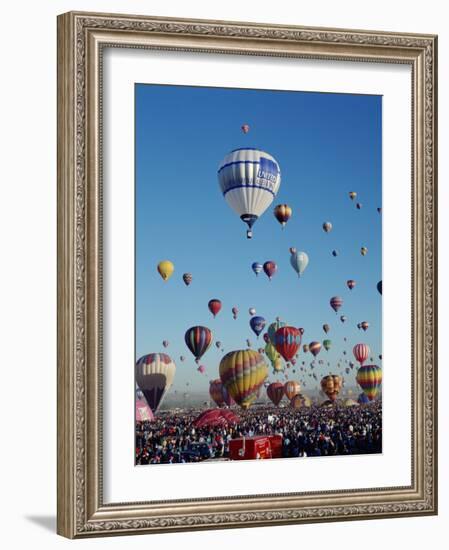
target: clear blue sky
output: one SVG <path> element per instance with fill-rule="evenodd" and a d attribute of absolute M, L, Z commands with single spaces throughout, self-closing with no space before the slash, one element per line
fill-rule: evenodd
<path fill-rule="evenodd" d="M 194 325 L 205 325 L 213 331 L 214 341 L 220 340 L 226 352 L 246 347 L 246 338 L 250 339 L 254 347 L 264 346 L 262 335 L 259 345 L 249 326 L 248 307 L 254 307 L 269 323 L 279 316 L 293 326 L 305 328 L 303 343 L 330 338 L 334 344 L 328 353 L 323 349 L 317 358 L 332 362 L 315 369 L 318 375 L 343 371 L 345 359 L 352 360 L 352 346 L 362 341 L 370 345 L 375 362 L 381 350 L 381 298 L 375 287 L 381 276 L 381 217 L 376 210 L 381 204 L 381 96 L 206 88 L 137 84 L 135 93 L 136 107 L 136 358 L 151 352 L 166 351 L 177 363 L 177 373 L 173 390 L 183 391 L 188 380 L 191 391 L 207 390 L 209 379 L 218 377 L 218 367 L 222 353 L 213 345 L 200 362 L 206 366 L 206 376 L 197 372 L 193 357 L 184 342 L 184 331 Z M 252 240 L 246 240 L 246 226 L 224 201 L 218 185 L 217 169 L 222 158 L 233 149 L 246 146 L 259 148 L 273 155 L 280 165 L 282 176 L 280 190 L 272 205 L 256 223 Z M 290 265 L 290 246 L 309 254 L 309 265 L 300 281 Z M 263 272 L 256 278 L 250 267 L 253 261 L 275 260 L 279 270 L 270 283 Z M 285 202 L 293 208 L 293 215 L 283 231 L 273 215 L 273 206 Z M 158 261 L 170 259 L 175 264 L 175 274 L 164 284 L 156 269 Z M 219 298 L 224 306 L 215 320 L 206 306 L 211 298 Z M 330 307 L 329 298 L 339 294 L 345 301 L 337 316 Z M 289 373 L 290 378 L 299 378 L 299 364 L 304 359 L 309 364 L 313 357 L 301 351 L 296 377 Z M 184 272 L 192 272 L 194 282 L 187 288 L 181 279 Z M 357 329 L 357 323 L 365 320 L 371 322 L 367 333 Z M 333 231 L 327 234 L 321 229 L 324 221 L 333 223 Z M 357 286 L 351 292 L 346 286 L 346 279 L 357 280 Z M 231 309 L 235 305 L 240 310 L 238 320 L 233 321 Z M 244 122 L 250 125 L 250 132 L 245 135 L 240 128 Z M 332 327 L 327 337 L 321 328 L 325 322 Z M 357 191 L 356 201 L 349 200 L 348 191 Z M 345 325 L 339 321 L 340 313 L 349 317 Z M 361 245 L 369 249 L 365 258 L 360 253 Z M 164 338 L 171 343 L 165 351 L 162 345 Z M 312 379 L 305 377 L 309 389 L 314 384 Z M 360 211 L 355 208 L 357 200 L 364 205 Z M 338 249 L 339 257 L 332 257 L 332 249 Z M 179 355 L 186 355 L 186 362 L 179 362 Z M 343 370 L 335 367 L 341 357 Z"/>

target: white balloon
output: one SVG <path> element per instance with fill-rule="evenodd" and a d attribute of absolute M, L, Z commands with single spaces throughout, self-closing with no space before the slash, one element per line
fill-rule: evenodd
<path fill-rule="evenodd" d="M 276 160 L 269 153 L 253 148 L 241 148 L 230 152 L 223 160 L 218 169 L 218 177 L 220 188 L 227 203 L 241 218 L 249 227 L 247 234 L 248 238 L 252 237 L 252 226 L 259 217 L 263 214 L 273 201 L 279 190 L 281 179 L 280 167 Z"/>

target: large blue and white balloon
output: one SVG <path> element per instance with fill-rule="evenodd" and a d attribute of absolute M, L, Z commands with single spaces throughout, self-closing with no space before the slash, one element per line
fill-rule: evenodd
<path fill-rule="evenodd" d="M 301 251 L 297 251 L 290 256 L 290 262 L 293 268 L 297 273 L 299 278 L 308 266 L 309 260 L 308 256 L 305 252 Z"/>
<path fill-rule="evenodd" d="M 240 217 L 248 226 L 247 237 L 252 239 L 252 227 L 256 220 L 263 214 L 273 201 L 279 190 L 281 179 L 280 167 L 276 160 L 268 153 L 254 148 L 242 148 L 231 151 L 223 160 L 218 168 L 218 177 L 220 188 L 227 203 Z"/>
<path fill-rule="evenodd" d="M 258 338 L 261 333 L 262 333 L 264 329 L 266 324 L 266 321 L 263 317 L 259 316 L 255 316 L 250 319 L 250 326 L 253 331 L 257 336 Z"/>

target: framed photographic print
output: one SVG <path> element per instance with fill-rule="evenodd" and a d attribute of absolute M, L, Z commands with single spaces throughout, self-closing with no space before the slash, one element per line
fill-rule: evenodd
<path fill-rule="evenodd" d="M 437 510 L 436 371 L 436 36 L 71 12 L 58 17 L 58 533 L 73 538 L 92 536 L 435 514 Z"/>

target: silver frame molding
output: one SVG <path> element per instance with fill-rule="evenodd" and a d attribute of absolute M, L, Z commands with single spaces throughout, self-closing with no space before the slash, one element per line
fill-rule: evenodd
<path fill-rule="evenodd" d="M 71 12 L 58 16 L 58 510 L 57 529 L 59 534 L 72 538 L 95 536 L 274 525 L 297 523 L 428 515 L 437 514 L 437 156 L 437 36 L 214 21 Z M 101 127 L 102 53 L 104 47 L 141 48 L 212 53 L 409 64 L 412 70 L 412 228 L 412 389 L 412 485 L 403 487 L 319 492 L 133 503 L 104 504 L 102 486 L 102 177 Z"/>

